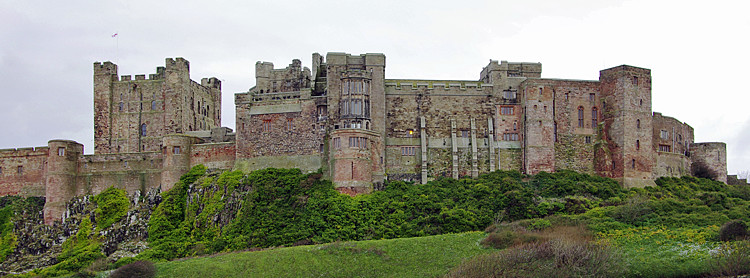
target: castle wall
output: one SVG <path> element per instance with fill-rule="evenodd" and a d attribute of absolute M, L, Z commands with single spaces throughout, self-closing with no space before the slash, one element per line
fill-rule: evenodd
<path fill-rule="evenodd" d="M 200 164 L 205 166 L 209 169 L 230 169 L 234 168 L 236 149 L 236 142 L 224 142 L 222 143 L 196 144 L 191 147 L 191 167 Z"/>
<path fill-rule="evenodd" d="M 18 195 L 27 197 L 34 196 L 36 197 L 45 196 L 45 174 L 49 147 L 36 147 L 33 148 L 4 149 L 0 150 L 0 196 L 11 195 Z"/>
<path fill-rule="evenodd" d="M 161 174 L 163 161 L 161 152 L 143 152 L 141 153 L 122 153 L 95 155 L 89 155 L 81 156 L 78 160 L 78 166 L 76 180 L 75 195 L 97 194 L 105 190 L 111 186 L 126 190 L 129 194 L 137 191 L 144 192 L 149 189 L 154 188 L 158 188 L 161 184 Z"/>
<path fill-rule="evenodd" d="M 694 133 L 693 128 L 686 123 L 681 122 L 675 118 L 664 116 L 660 113 L 654 112 L 653 115 L 652 148 L 658 153 L 673 153 L 685 155 L 688 153 L 690 146 L 694 140 Z"/>
<path fill-rule="evenodd" d="M 653 170 L 653 178 L 655 179 L 661 177 L 679 177 L 691 175 L 691 161 L 689 157 L 679 153 L 657 152 L 655 155 L 655 159 L 656 163 Z"/>
<path fill-rule="evenodd" d="M 322 165 L 321 152 L 324 142 L 325 129 L 319 128 L 316 102 L 311 98 L 309 88 L 302 92 L 268 93 L 261 95 L 254 95 L 238 96 L 237 107 L 237 131 L 236 168 L 248 171 L 269 167 L 284 168 L 299 168 L 306 172 L 312 172 L 318 170 Z"/>
<path fill-rule="evenodd" d="M 458 178 L 472 176 L 491 171 L 490 162 L 490 146 L 496 147 L 495 140 L 488 141 L 495 124 L 489 125 L 497 107 L 493 103 L 500 102 L 493 94 L 493 85 L 474 81 L 386 80 L 385 92 L 386 130 L 386 150 L 387 171 L 389 179 L 420 181 L 422 169 L 426 169 L 426 178 L 430 180 L 442 176 Z M 425 126 L 421 127 L 421 118 L 424 118 Z M 493 162 L 498 159 L 493 156 Z"/>

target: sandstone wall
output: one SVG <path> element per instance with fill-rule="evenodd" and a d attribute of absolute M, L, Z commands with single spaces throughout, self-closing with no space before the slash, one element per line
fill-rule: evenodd
<path fill-rule="evenodd" d="M 0 196 L 11 195 L 18 195 L 28 197 L 32 196 L 39 197 L 45 196 L 45 174 L 49 147 L 36 147 L 33 148 L 4 149 L 0 150 Z"/>

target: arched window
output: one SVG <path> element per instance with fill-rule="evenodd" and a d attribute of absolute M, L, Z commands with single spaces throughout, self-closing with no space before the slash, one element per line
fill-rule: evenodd
<path fill-rule="evenodd" d="M 156 102 L 155 100 L 151 102 L 151 108 L 152 110 L 156 110 Z"/>
<path fill-rule="evenodd" d="M 581 106 L 579 106 L 578 109 L 578 126 L 579 128 L 583 128 L 584 126 L 584 108 Z"/>
<path fill-rule="evenodd" d="M 146 124 L 142 124 L 141 127 L 141 136 L 146 136 L 147 132 L 146 133 L 147 129 L 147 125 Z"/>
<path fill-rule="evenodd" d="M 592 128 L 594 128 L 598 123 L 598 108 L 594 107 L 592 109 Z"/>
<path fill-rule="evenodd" d="M 638 118 L 636 121 L 637 128 L 640 129 L 641 126 L 640 121 Z"/>

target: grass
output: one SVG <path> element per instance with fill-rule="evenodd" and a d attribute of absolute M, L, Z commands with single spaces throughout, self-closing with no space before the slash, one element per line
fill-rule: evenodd
<path fill-rule="evenodd" d="M 478 242 L 487 235 L 483 232 L 468 232 L 424 237 L 350 242 L 339 242 L 330 244 L 271 249 L 262 251 L 235 253 L 160 263 L 156 264 L 158 277 L 338 277 L 433 277 L 443 275 L 465 259 L 494 251 L 479 246 Z"/>
<path fill-rule="evenodd" d="M 713 226 L 701 228 L 676 228 L 654 227 L 643 227 L 608 231 L 610 232 L 599 234 L 599 243 L 614 245 L 620 249 L 628 271 L 628 276 L 637 277 L 698 277 L 710 271 L 711 267 L 710 262 L 712 255 L 718 252 L 721 246 L 719 242 L 710 240 L 716 236 L 719 227 Z"/>

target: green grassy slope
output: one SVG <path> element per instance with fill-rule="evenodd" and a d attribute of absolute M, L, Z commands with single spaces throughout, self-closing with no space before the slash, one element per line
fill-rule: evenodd
<path fill-rule="evenodd" d="M 467 258 L 493 251 L 479 246 L 478 241 L 485 237 L 484 231 L 423 237 L 335 243 L 274 249 L 262 251 L 235 253 L 177 261 L 157 263 L 158 277 L 337 277 L 433 277 L 443 275 Z"/>

